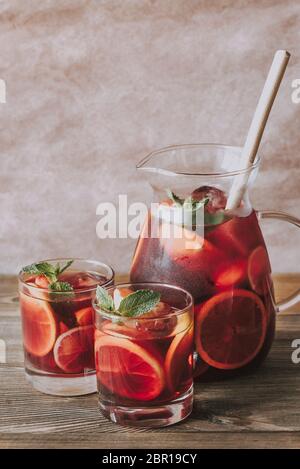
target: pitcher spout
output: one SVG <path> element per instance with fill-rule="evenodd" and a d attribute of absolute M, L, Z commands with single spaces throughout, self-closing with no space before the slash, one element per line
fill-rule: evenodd
<path fill-rule="evenodd" d="M 207 187 L 215 188 L 221 191 L 227 196 L 232 185 L 234 178 L 243 173 L 247 173 L 247 179 L 248 183 L 245 192 L 244 199 L 246 202 L 248 195 L 248 188 L 252 183 L 256 176 L 259 164 L 259 157 L 257 157 L 253 164 L 246 169 L 241 169 L 241 148 L 232 146 L 215 144 L 190 144 L 186 145 L 180 145 L 170 146 L 150 153 L 138 163 L 136 167 L 139 172 L 143 173 L 159 199 L 168 189 L 175 193 L 177 196 L 185 199 L 200 188 Z"/>

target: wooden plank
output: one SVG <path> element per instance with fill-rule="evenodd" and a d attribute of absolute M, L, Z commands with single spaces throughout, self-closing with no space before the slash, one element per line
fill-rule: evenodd
<path fill-rule="evenodd" d="M 0 447 L 6 448 L 29 447 L 70 448 L 74 447 L 115 448 L 141 447 L 154 448 L 195 448 L 236 447 L 243 448 L 260 447 L 285 447 L 294 448 L 300 446 L 300 408 L 298 402 L 300 386 L 300 365 L 294 365 L 291 360 L 291 343 L 293 339 L 300 338 L 300 315 L 296 315 L 299 305 L 278 317 L 277 334 L 271 353 L 263 366 L 253 374 L 242 376 L 234 380 L 211 383 L 196 383 L 195 388 L 195 402 L 193 414 L 190 418 L 178 425 L 164 429 L 152 430 L 127 428 L 118 426 L 104 419 L 97 408 L 97 395 L 92 395 L 73 398 L 62 398 L 39 394 L 25 380 L 22 363 L 20 320 L 16 300 L 16 278 L 5 278 L 0 284 L 0 308 L 1 328 L 0 338 L 5 338 L 7 345 L 7 364 L 0 364 Z M 276 284 L 281 298 L 299 285 L 300 275 L 276 276 Z"/>
<path fill-rule="evenodd" d="M 276 340 L 271 353 L 265 364 L 255 373 L 231 380 L 214 383 L 196 383 L 195 388 L 195 398 L 194 411 L 192 417 L 172 429 L 173 432 L 213 431 L 217 432 L 240 431 L 300 431 L 300 408 L 298 404 L 298 398 L 300 387 L 300 373 L 295 373 L 297 365 L 292 364 L 290 358 L 291 351 L 289 342 L 285 340 Z M 69 429 L 80 434 L 83 428 L 94 429 L 96 435 L 98 431 L 123 433 L 124 429 L 107 421 L 97 412 L 97 395 L 68 398 L 59 398 L 41 394 L 34 390 L 26 383 L 22 367 L 9 364 L 0 368 L 1 393 L 0 398 L 0 432 L 17 433 L 64 432 Z"/>
<path fill-rule="evenodd" d="M 254 448 L 263 449 L 267 448 L 272 449 L 278 449 L 280 448 L 291 449 L 300 447 L 300 434 L 284 432 L 273 433 L 269 432 L 243 433 L 230 432 L 217 434 L 213 432 L 204 433 L 200 431 L 191 434 L 169 432 L 162 435 L 159 433 L 150 436 L 137 432 L 134 435 L 129 432 L 118 434 L 116 433 L 112 435 L 105 433 L 95 435 L 94 431 L 86 430 L 80 435 L 69 430 L 62 441 L 62 437 L 55 433 L 40 434 L 40 435 L 27 433 L 23 435 L 21 440 L 6 434 L 0 434 L 1 448 L 42 448 L 57 449 L 62 448 L 66 449 L 71 448 L 87 449 L 91 448 L 100 449 L 126 449 L 130 448 L 139 449 L 179 449 L 183 448 L 200 449 L 230 448 L 237 449 L 250 449 Z"/>
<path fill-rule="evenodd" d="M 4 307 L 8 312 L 12 310 L 14 314 L 19 314 L 16 305 L 18 302 L 18 285 L 16 276 L 6 275 L 2 275 L 0 278 L 0 314 Z M 300 274 L 274 274 L 273 277 L 276 296 L 276 300 L 278 301 L 290 295 L 300 287 Z M 128 275 L 116 275 L 116 282 L 126 282 L 128 279 Z M 297 312 L 297 308 L 293 307 L 288 311 L 293 312 Z M 299 311 L 299 304 L 298 309 Z"/>

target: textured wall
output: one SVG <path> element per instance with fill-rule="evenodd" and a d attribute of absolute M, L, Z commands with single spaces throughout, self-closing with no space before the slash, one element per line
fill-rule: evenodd
<path fill-rule="evenodd" d="M 299 216 L 300 106 L 291 102 L 291 80 L 300 77 L 300 0 L 250 0 L 246 1 L 156 0 L 2 0 L 0 4 L 0 77 L 7 83 L 7 104 L 1 104 L 0 175 L 1 245 L 0 272 L 15 272 L 19 266 L 36 259 L 57 256 L 85 256 L 103 259 L 123 271 L 129 266 L 134 241 L 100 241 L 96 235 L 96 206 L 100 201 L 116 200 L 119 192 L 129 193 L 130 200 L 150 200 L 151 193 L 144 183 L 136 178 L 134 164 L 150 150 L 173 143 L 209 141 L 242 144 L 274 51 L 278 48 L 288 48 L 293 55 L 264 137 L 261 151 L 263 158 L 262 168 L 253 192 L 253 199 L 257 207 L 287 210 Z M 278 271 L 299 270 L 299 236 L 295 228 L 287 231 L 283 225 L 275 222 L 266 227 L 274 268 Z"/>

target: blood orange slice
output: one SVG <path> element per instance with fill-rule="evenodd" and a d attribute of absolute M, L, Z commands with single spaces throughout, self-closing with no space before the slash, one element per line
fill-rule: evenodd
<path fill-rule="evenodd" d="M 145 348 L 128 339 L 122 339 L 110 336 L 103 336 L 98 338 L 97 342 L 97 346 L 95 354 L 97 375 L 99 382 L 112 392 L 120 396 L 130 399 L 142 401 L 150 401 L 158 397 L 161 393 L 164 387 L 165 377 L 161 359 L 149 347 Z"/>
<path fill-rule="evenodd" d="M 194 254 L 202 250 L 205 240 L 195 232 L 188 229 L 175 224 L 163 223 L 160 230 L 161 236 L 161 241 L 168 253 L 172 256 L 177 257 L 182 255 L 188 251 L 192 254 Z"/>
<path fill-rule="evenodd" d="M 259 294 L 263 294 L 264 290 L 264 286 L 267 279 L 271 271 L 270 263 L 266 249 L 262 246 L 259 246 L 253 250 L 249 257 L 248 262 L 248 276 L 250 284 L 254 291 L 255 291 Z"/>
<path fill-rule="evenodd" d="M 234 262 L 232 261 L 228 261 L 220 265 L 216 272 L 214 280 L 217 287 L 222 288 L 226 288 L 239 285 L 247 278 L 247 262 L 243 259 Z"/>
<path fill-rule="evenodd" d="M 171 226 L 172 225 L 162 224 L 160 236 L 160 241 L 166 251 L 172 260 L 177 264 L 181 266 L 188 271 L 195 272 L 205 272 L 207 277 L 211 277 L 214 272 L 217 265 L 226 260 L 226 257 L 223 251 L 217 248 L 209 241 L 203 238 L 197 233 L 177 225 Z"/>
<path fill-rule="evenodd" d="M 52 349 L 56 339 L 57 327 L 54 313 L 50 305 L 46 301 L 33 298 L 23 294 L 20 294 L 20 301 L 22 317 L 23 340 L 25 349 L 30 353 L 38 357 L 46 356 Z"/>
<path fill-rule="evenodd" d="M 202 305 L 196 317 L 196 325 L 195 329 L 196 347 L 200 356 L 205 362 L 214 367 L 220 369 L 237 369 L 247 364 L 257 355 L 263 344 L 266 335 L 267 321 L 267 316 L 265 308 L 260 298 L 252 292 L 246 290 L 238 289 L 236 290 L 225 291 L 214 296 Z"/>
<path fill-rule="evenodd" d="M 178 387 L 185 379 L 192 378 L 193 362 L 193 327 L 188 328 L 190 329 L 177 334 L 173 339 L 167 351 L 165 362 L 166 376 L 168 387 L 172 392 L 176 391 Z"/>
<path fill-rule="evenodd" d="M 82 373 L 86 369 L 94 369 L 94 325 L 89 325 L 91 326 L 78 327 L 71 329 L 59 336 L 54 347 L 54 358 L 57 365 L 66 373 Z"/>
<path fill-rule="evenodd" d="M 87 308 L 83 308 L 75 312 L 75 314 L 76 320 L 79 326 L 84 326 L 91 325 L 93 322 L 93 308 L 91 307 L 85 307 Z"/>
<path fill-rule="evenodd" d="M 260 242 L 263 242 L 263 238 L 257 219 L 256 214 L 254 210 L 249 216 L 243 217 L 235 217 L 217 226 L 208 233 L 207 234 L 207 239 L 215 245 L 219 249 L 226 252 L 229 257 L 238 256 L 247 256 L 250 251 Z"/>

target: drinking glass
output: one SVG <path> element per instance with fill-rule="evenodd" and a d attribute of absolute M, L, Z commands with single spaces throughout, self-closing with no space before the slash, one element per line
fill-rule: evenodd
<path fill-rule="evenodd" d="M 126 425 L 153 427 L 161 427 L 181 421 L 189 415 L 192 409 L 193 393 L 193 300 L 191 295 L 184 289 L 170 285 L 157 283 L 127 283 L 108 288 L 109 295 L 123 298 L 137 290 L 149 289 L 161 293 L 160 302 L 152 311 L 137 317 L 124 317 L 109 313 L 98 306 L 94 300 L 95 316 L 95 359 L 100 408 L 103 414 L 114 422 Z"/>
<path fill-rule="evenodd" d="M 25 365 L 25 372 L 27 379 L 35 389 L 48 394 L 71 396 L 92 393 L 96 391 L 96 381 L 94 359 L 94 333 L 92 301 L 95 295 L 97 285 L 108 286 L 114 283 L 114 272 L 112 268 L 104 263 L 91 260 L 75 259 L 70 267 L 61 276 L 61 281 L 69 282 L 73 287 L 73 291 L 53 291 L 49 289 L 47 278 L 42 275 L 33 275 L 22 270 L 19 275 L 19 290 Z M 45 261 L 53 266 L 66 263 L 69 259 L 54 259 Z"/>

